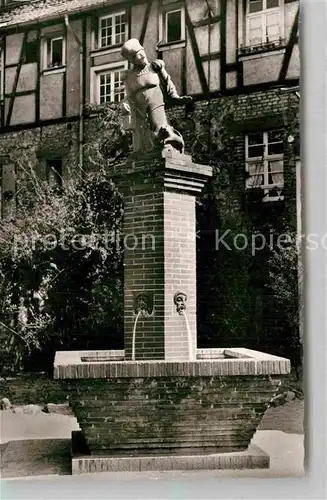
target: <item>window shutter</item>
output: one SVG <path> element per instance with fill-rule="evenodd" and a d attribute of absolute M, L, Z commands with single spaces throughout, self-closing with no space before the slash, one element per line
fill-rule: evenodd
<path fill-rule="evenodd" d="M 256 45 L 261 44 L 263 40 L 262 23 L 262 15 L 261 13 L 255 16 L 251 15 L 252 16 L 247 18 L 248 25 L 247 34 L 248 32 L 248 43 L 251 45 Z"/>
<path fill-rule="evenodd" d="M 280 34 L 280 25 L 279 12 L 270 12 L 272 13 L 267 12 L 265 15 L 266 23 L 266 28 L 265 39 L 270 42 L 279 40 Z"/>

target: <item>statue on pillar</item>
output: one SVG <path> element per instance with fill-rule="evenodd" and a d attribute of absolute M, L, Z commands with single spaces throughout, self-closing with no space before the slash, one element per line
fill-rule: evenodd
<path fill-rule="evenodd" d="M 137 39 L 131 39 L 125 42 L 121 50 L 122 56 L 134 66 L 125 73 L 125 91 L 126 97 L 123 103 L 123 109 L 128 118 L 128 127 L 133 133 L 133 152 L 147 152 L 155 149 L 160 145 L 164 150 L 173 148 L 181 153 L 184 153 L 184 142 L 181 134 L 172 127 L 168 122 L 165 110 L 165 104 L 169 103 L 188 104 L 192 102 L 192 97 L 186 96 L 179 96 L 175 86 L 166 70 L 164 61 L 159 59 L 149 62 L 144 49 Z"/>

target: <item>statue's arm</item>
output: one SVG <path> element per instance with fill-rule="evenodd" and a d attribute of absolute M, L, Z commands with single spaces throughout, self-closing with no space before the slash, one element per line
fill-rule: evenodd
<path fill-rule="evenodd" d="M 158 59 L 152 62 L 152 68 L 158 73 L 160 80 L 162 86 L 163 86 L 166 93 L 169 99 L 175 102 L 184 103 L 186 104 L 192 102 L 192 97 L 188 96 L 179 96 L 176 88 L 170 76 L 166 70 L 164 60 Z"/>

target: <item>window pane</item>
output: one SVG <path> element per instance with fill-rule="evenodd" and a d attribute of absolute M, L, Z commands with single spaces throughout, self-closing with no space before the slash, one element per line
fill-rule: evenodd
<path fill-rule="evenodd" d="M 112 27 L 112 17 L 108 17 L 106 18 L 102 18 L 101 21 L 101 29 L 113 28 Z"/>
<path fill-rule="evenodd" d="M 108 102 L 119 102 L 124 99 L 124 86 L 122 78 L 123 71 L 119 70 L 114 70 L 109 72 L 103 73 L 99 75 L 99 81 L 100 87 L 99 91 L 100 97 L 100 104 Z"/>
<path fill-rule="evenodd" d="M 100 45 L 102 47 L 104 47 L 112 45 L 112 34 L 111 30 L 106 32 L 106 35 L 101 36 Z"/>
<path fill-rule="evenodd" d="M 177 41 L 181 40 L 181 12 L 180 10 L 178 11 L 170 12 L 166 14 L 167 32 L 167 42 L 170 42 Z"/>
<path fill-rule="evenodd" d="M 252 133 L 248 134 L 248 142 L 249 146 L 254 145 L 262 145 L 264 141 L 263 140 L 263 134 L 261 133 Z"/>
<path fill-rule="evenodd" d="M 119 102 L 124 98 L 123 83 L 121 79 L 121 73 L 120 71 L 116 71 L 114 74 L 114 102 Z"/>
<path fill-rule="evenodd" d="M 258 163 L 249 163 L 248 166 L 248 173 L 249 177 L 247 178 L 246 183 L 247 187 L 254 187 L 261 186 L 264 182 L 264 166 L 262 162 Z"/>
<path fill-rule="evenodd" d="M 264 165 L 263 162 L 258 162 L 260 163 L 249 163 L 248 166 L 248 172 L 250 176 L 254 175 L 263 174 L 264 169 Z"/>
<path fill-rule="evenodd" d="M 249 13 L 253 13 L 258 12 L 263 10 L 263 0 L 249 0 Z"/>
<path fill-rule="evenodd" d="M 100 104 L 110 101 L 111 87 L 111 76 L 109 71 L 108 73 L 106 73 L 100 74 Z"/>
<path fill-rule="evenodd" d="M 125 40 L 126 22 L 126 18 L 125 14 L 121 14 L 116 16 L 115 17 L 115 28 L 116 38 L 114 43 L 116 44 L 123 43 Z"/>
<path fill-rule="evenodd" d="M 283 185 L 283 162 L 284 161 L 281 160 L 277 161 L 273 161 L 269 162 L 268 167 L 268 184 L 271 185 L 277 185 L 275 184 Z"/>
<path fill-rule="evenodd" d="M 283 160 L 272 160 L 274 161 L 269 161 L 268 168 L 269 168 L 269 172 L 276 173 L 283 173 Z"/>
<path fill-rule="evenodd" d="M 249 188 L 259 187 L 264 184 L 263 180 L 264 178 L 263 173 L 262 175 L 258 175 L 249 177 L 246 182 L 246 186 Z"/>
<path fill-rule="evenodd" d="M 264 156 L 264 145 L 260 146 L 250 146 L 248 149 L 248 157 L 251 158 L 256 158 L 260 157 L 260 158 Z"/>
<path fill-rule="evenodd" d="M 55 39 L 51 41 L 52 45 L 52 57 L 51 62 L 52 66 L 59 66 L 63 64 L 62 56 L 63 48 L 63 40 L 61 39 Z"/>
<path fill-rule="evenodd" d="M 112 17 L 108 17 L 108 18 L 101 19 L 100 24 L 100 45 L 101 47 L 105 47 L 111 45 L 112 45 L 113 41 L 112 40 L 112 26 L 113 22 Z"/>
<path fill-rule="evenodd" d="M 267 0 L 267 9 L 272 8 L 274 8 L 279 6 L 279 0 Z"/>

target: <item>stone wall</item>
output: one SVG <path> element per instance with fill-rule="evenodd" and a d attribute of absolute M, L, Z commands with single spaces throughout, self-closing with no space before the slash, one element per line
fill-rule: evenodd
<path fill-rule="evenodd" d="M 62 173 L 64 178 L 77 172 L 76 166 L 78 159 L 78 124 L 74 123 L 63 123 L 34 128 L 28 128 L 0 134 L 0 155 L 3 165 L 13 164 L 12 178 L 7 180 L 7 184 L 16 184 L 16 190 L 19 190 L 19 183 L 23 181 L 33 181 L 33 172 L 36 173 L 36 178 L 43 181 L 47 179 L 46 161 L 55 158 L 62 158 Z M 6 186 L 4 184 L 1 189 L 6 190 Z"/>

